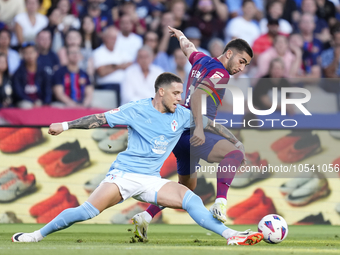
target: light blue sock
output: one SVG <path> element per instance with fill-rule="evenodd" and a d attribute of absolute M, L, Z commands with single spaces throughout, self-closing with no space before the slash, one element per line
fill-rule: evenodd
<path fill-rule="evenodd" d="M 213 216 L 205 207 L 200 197 L 193 193 L 192 191 L 188 190 L 185 195 L 183 199 L 182 206 L 182 208 L 186 210 L 194 221 L 201 226 L 222 236 L 223 232 L 228 229 L 225 225 L 213 217 Z"/>
<path fill-rule="evenodd" d="M 40 232 L 43 237 L 45 237 L 50 234 L 59 230 L 61 230 L 67 228 L 73 224 L 77 222 L 84 221 L 92 218 L 96 216 L 100 213 L 99 210 L 94 207 L 91 203 L 87 202 L 85 202 L 85 203 L 75 208 L 70 208 L 63 211 L 50 222 L 40 229 Z"/>

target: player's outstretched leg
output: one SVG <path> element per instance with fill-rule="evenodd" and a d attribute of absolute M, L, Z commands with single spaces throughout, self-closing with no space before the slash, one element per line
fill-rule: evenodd
<path fill-rule="evenodd" d="M 213 217 L 213 216 L 205 207 L 200 197 L 195 194 L 182 185 L 172 182 L 166 184 L 159 190 L 157 198 L 157 203 L 163 206 L 174 208 L 182 208 L 186 210 L 194 221 L 201 226 L 220 235 L 226 239 L 229 245 L 251 245 L 255 244 L 259 242 L 263 239 L 263 234 L 258 232 L 247 231 L 241 232 L 231 229 L 227 227 L 222 223 Z"/>
<path fill-rule="evenodd" d="M 12 242 L 38 242 L 48 235 L 54 232 L 67 228 L 77 222 L 84 221 L 92 218 L 98 215 L 101 211 L 114 205 L 123 200 L 117 185 L 112 183 L 102 183 L 90 196 L 88 200 L 83 204 L 75 208 L 70 208 L 63 211 L 56 217 L 42 228 L 38 230 L 31 233 L 17 233 L 12 236 Z"/>
<path fill-rule="evenodd" d="M 201 199 L 195 194 L 191 191 L 187 191 L 185 195 L 182 203 L 183 207 L 195 221 L 199 225 L 220 235 L 226 239 L 228 245 L 253 245 L 259 242 L 263 239 L 263 234 L 258 232 L 253 232 L 249 230 L 241 232 L 228 228 L 222 223 L 216 220 L 209 212 L 205 207 Z"/>
<path fill-rule="evenodd" d="M 210 210 L 214 217 L 223 223 L 225 223 L 227 219 L 226 216 L 227 200 L 227 196 L 228 190 L 230 186 L 238 168 L 241 164 L 244 156 L 242 152 L 238 150 L 234 150 L 226 154 L 219 164 L 219 171 L 217 171 L 217 194 L 215 202 L 211 207 Z"/>
<path fill-rule="evenodd" d="M 165 208 L 150 204 L 146 211 L 137 214 L 132 217 L 132 221 L 134 225 L 135 229 L 134 232 L 135 236 L 139 238 L 140 241 L 147 241 L 147 235 L 148 227 L 153 218 L 162 210 Z M 190 175 L 178 175 L 179 179 L 179 183 L 180 183 L 187 187 L 191 190 L 194 190 L 196 186 L 197 180 L 197 175 L 198 174 L 194 173 Z"/>
<path fill-rule="evenodd" d="M 34 233 L 17 233 L 12 236 L 12 242 L 38 242 L 48 235 L 59 230 L 67 228 L 73 224 L 77 222 L 84 221 L 93 218 L 99 214 L 99 210 L 94 207 L 91 203 L 85 201 L 85 203 L 75 208 L 71 208 L 67 209 L 62 212 L 55 218 L 41 229 L 33 232 Z"/>

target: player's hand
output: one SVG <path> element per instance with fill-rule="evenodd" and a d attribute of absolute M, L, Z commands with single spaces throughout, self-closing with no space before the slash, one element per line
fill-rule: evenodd
<path fill-rule="evenodd" d="M 62 123 L 52 123 L 49 128 L 48 134 L 56 136 L 57 135 L 58 135 L 63 132 L 63 128 Z"/>
<path fill-rule="evenodd" d="M 169 32 L 171 36 L 172 37 L 176 37 L 179 41 L 180 36 L 184 36 L 184 33 L 181 31 L 170 26 L 168 26 Z"/>
<path fill-rule="evenodd" d="M 201 129 L 195 128 L 193 135 L 190 139 L 190 143 L 191 145 L 197 147 L 195 146 L 199 146 L 205 143 L 205 138 L 204 131 Z"/>

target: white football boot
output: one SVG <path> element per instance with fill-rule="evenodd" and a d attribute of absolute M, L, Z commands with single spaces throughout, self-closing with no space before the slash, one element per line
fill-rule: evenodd
<path fill-rule="evenodd" d="M 210 208 L 209 210 L 212 214 L 214 218 L 215 218 L 224 224 L 226 223 L 227 219 L 226 215 L 227 205 L 226 203 L 219 202 L 215 202 Z"/>
<path fill-rule="evenodd" d="M 147 240 L 147 232 L 149 223 L 145 218 L 144 211 L 143 213 L 139 213 L 134 216 L 133 216 L 132 220 L 135 227 L 135 229 L 134 233 L 136 237 L 138 237 L 141 242 L 146 242 Z"/>
<path fill-rule="evenodd" d="M 41 235 L 39 230 L 36 231 L 32 233 L 24 233 L 20 232 L 13 235 L 12 238 L 12 242 L 38 242 L 42 240 L 43 239 L 42 235 Z"/>

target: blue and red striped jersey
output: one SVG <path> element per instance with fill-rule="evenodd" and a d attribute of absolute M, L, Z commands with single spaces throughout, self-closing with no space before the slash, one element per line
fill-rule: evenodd
<path fill-rule="evenodd" d="M 212 95 L 214 98 L 208 95 L 207 102 L 207 117 L 211 119 L 215 118 L 217 112 L 217 108 L 220 104 L 219 97 L 222 101 L 225 91 L 225 89 L 215 89 L 215 84 L 227 84 L 229 80 L 230 76 L 228 72 L 224 67 L 222 63 L 216 58 L 212 58 L 208 56 L 201 52 L 194 52 L 189 56 L 189 61 L 192 65 L 189 75 L 186 90 L 186 98 L 185 105 L 190 107 L 190 88 L 192 85 L 196 89 L 203 81 L 209 83 L 208 87 L 212 90 Z"/>

